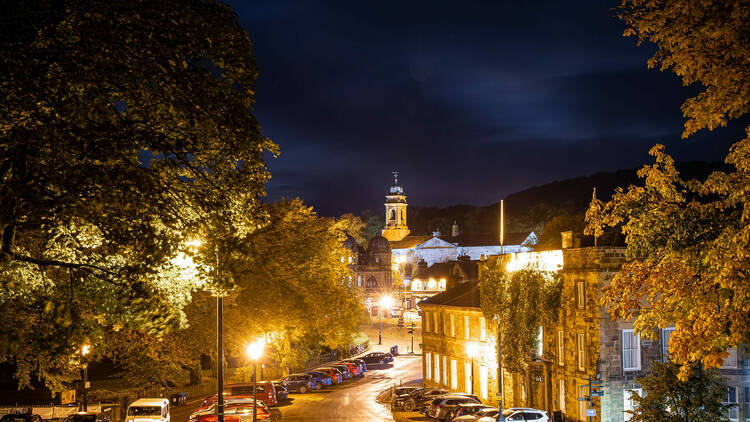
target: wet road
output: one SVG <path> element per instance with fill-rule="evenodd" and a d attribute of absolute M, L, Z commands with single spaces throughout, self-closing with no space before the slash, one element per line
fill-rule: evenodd
<path fill-rule="evenodd" d="M 364 378 L 349 380 L 337 386 L 329 387 L 320 392 L 304 394 L 292 394 L 293 402 L 280 408 L 282 415 L 282 421 L 350 421 L 354 422 L 381 421 L 394 421 L 389 408 L 379 403 L 375 399 L 378 393 L 390 386 L 421 378 L 421 356 L 402 356 L 397 356 L 392 367 L 368 370 Z"/>

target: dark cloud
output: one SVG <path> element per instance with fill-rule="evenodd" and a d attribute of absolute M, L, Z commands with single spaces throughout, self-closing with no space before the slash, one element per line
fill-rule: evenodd
<path fill-rule="evenodd" d="M 683 122 L 679 105 L 696 90 L 683 87 L 675 75 L 646 69 L 645 63 L 653 48 L 622 37 L 623 25 L 612 17 L 611 9 L 619 2 L 499 1 L 385 1 L 376 2 L 240 1 L 231 2 L 252 39 L 261 75 L 257 84 L 257 114 L 266 134 L 282 147 L 281 158 L 268 161 L 273 177 L 268 187 L 270 198 L 300 196 L 327 215 L 380 207 L 393 170 L 399 170 L 411 204 L 444 205 L 459 203 L 486 204 L 529 186 L 597 172 L 640 166 L 654 142 L 664 143 L 679 160 L 720 160 L 729 145 L 741 135 L 741 123 L 712 133 L 702 133 L 687 141 L 679 140 Z"/>

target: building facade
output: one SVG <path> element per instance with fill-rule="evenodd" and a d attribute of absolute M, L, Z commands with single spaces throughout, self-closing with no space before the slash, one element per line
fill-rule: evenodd
<path fill-rule="evenodd" d="M 607 287 L 624 262 L 624 248 L 610 246 L 580 247 L 580 239 L 569 232 L 563 235 L 563 249 L 558 251 L 530 252 L 498 257 L 510 272 L 530 264 L 547 271 L 559 271 L 563 285 L 560 310 L 557 321 L 541 328 L 538 355 L 529 361 L 529 369 L 523 377 L 503 371 L 503 407 L 522 406 L 544 409 L 556 420 L 622 422 L 630 419 L 624 411 L 634 409 L 630 391 L 640 391 L 637 379 L 649 372 L 653 362 L 667 359 L 669 339 L 673 328 L 667 327 L 656 333 L 656 340 L 648 340 L 634 332 L 632 322 L 610 319 L 606 309 L 599 304 L 603 288 Z M 466 283 L 455 287 L 420 303 L 423 314 L 423 378 L 426 385 L 440 385 L 455 391 L 475 391 L 486 403 L 497 404 L 497 359 L 495 346 L 496 330 L 487 324 L 480 309 L 479 287 L 477 283 Z M 728 414 L 731 422 L 750 421 L 750 378 L 746 375 L 750 366 L 750 358 L 745 358 L 744 347 L 729 349 L 730 356 L 719 370 L 728 386 L 726 402 L 738 404 Z M 601 383 L 602 396 L 593 397 L 590 410 L 588 401 L 578 400 L 589 395 L 591 380 Z M 469 370 L 473 368 L 475 376 L 472 380 Z M 588 418 L 591 411 L 596 415 Z"/>

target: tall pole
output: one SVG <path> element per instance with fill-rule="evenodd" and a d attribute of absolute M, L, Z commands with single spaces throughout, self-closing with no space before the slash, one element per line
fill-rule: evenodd
<path fill-rule="evenodd" d="M 503 254 L 504 234 L 504 200 L 500 200 L 500 229 L 499 231 L 500 235 L 500 254 Z"/>
<path fill-rule="evenodd" d="M 378 345 L 381 345 L 382 343 L 382 304 L 380 304 L 378 305 L 379 313 L 379 338 Z"/>
<path fill-rule="evenodd" d="M 500 414 L 502 414 L 503 406 L 503 382 L 502 359 L 502 349 L 500 331 L 500 322 L 498 318 L 497 344 L 497 350 L 498 372 L 498 406 Z"/>
<path fill-rule="evenodd" d="M 471 389 L 470 394 L 474 394 L 474 358 L 472 355 L 471 362 Z"/>
<path fill-rule="evenodd" d="M 83 411 L 87 413 L 87 362 L 84 363 L 83 372 Z"/>
<path fill-rule="evenodd" d="M 224 407 L 223 386 L 224 382 L 223 351 L 223 298 L 219 295 L 217 298 L 217 373 L 217 418 L 218 422 L 224 422 Z"/>
<path fill-rule="evenodd" d="M 257 361 L 254 361 L 253 382 L 253 422 L 257 422 L 257 379 L 256 375 L 257 369 Z"/>

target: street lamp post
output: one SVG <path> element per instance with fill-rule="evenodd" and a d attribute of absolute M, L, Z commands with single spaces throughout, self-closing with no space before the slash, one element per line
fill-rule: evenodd
<path fill-rule="evenodd" d="M 257 361 L 262 355 L 265 343 L 263 339 L 259 339 L 247 346 L 247 354 L 249 358 L 253 361 L 254 368 L 253 369 L 253 422 L 257 422 Z"/>
<path fill-rule="evenodd" d="M 471 358 L 471 389 L 470 394 L 474 394 L 474 359 L 477 353 L 477 348 L 476 344 L 472 343 L 468 343 L 466 347 L 466 351 L 467 355 Z"/>
<path fill-rule="evenodd" d="M 83 361 L 82 375 L 83 381 L 83 411 L 87 413 L 87 365 L 86 356 L 90 350 L 90 346 L 86 344 L 81 347 L 81 353 Z"/>
<path fill-rule="evenodd" d="M 379 302 L 379 338 L 378 345 L 382 345 L 382 312 L 383 308 L 390 308 L 393 299 L 389 296 L 383 296 Z"/>

